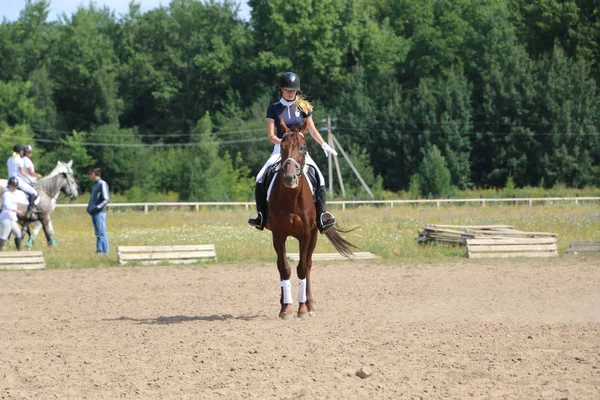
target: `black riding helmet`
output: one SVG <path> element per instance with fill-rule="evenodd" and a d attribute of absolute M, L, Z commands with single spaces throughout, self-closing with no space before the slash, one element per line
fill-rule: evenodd
<path fill-rule="evenodd" d="M 23 149 L 25 153 L 30 152 L 34 151 L 33 150 L 32 146 L 28 144 L 23 146 Z"/>
<path fill-rule="evenodd" d="M 293 72 L 286 72 L 280 76 L 280 88 L 286 90 L 300 91 L 301 90 L 299 77 Z"/>
<path fill-rule="evenodd" d="M 16 144 L 15 146 L 14 144 L 13 151 L 16 153 L 22 153 L 24 150 L 24 146 L 20 144 Z"/>
<path fill-rule="evenodd" d="M 19 183 L 18 178 L 13 176 L 8 179 L 7 185 L 13 185 L 18 187 Z"/>

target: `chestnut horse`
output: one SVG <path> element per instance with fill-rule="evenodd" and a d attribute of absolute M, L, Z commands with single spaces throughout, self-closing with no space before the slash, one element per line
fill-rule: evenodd
<path fill-rule="evenodd" d="M 299 304 L 297 314 L 298 318 L 304 318 L 314 315 L 314 307 L 311 289 L 311 281 L 312 255 L 317 243 L 318 233 L 316 222 L 316 210 L 312 190 L 304 171 L 307 148 L 305 139 L 302 132 L 306 130 L 306 123 L 302 128 L 289 130 L 281 120 L 282 129 L 285 133 L 281 140 L 281 159 L 278 164 L 279 169 L 269 196 L 267 227 L 272 233 L 273 245 L 277 255 L 277 265 L 281 279 L 280 311 L 279 316 L 283 319 L 293 319 L 291 285 L 290 281 L 291 271 L 286 255 L 286 240 L 290 235 L 299 241 L 299 262 L 297 266 L 298 286 L 297 300 Z M 356 247 L 340 236 L 338 232 L 345 232 L 335 225 L 324 233 L 339 253 L 349 258 L 352 254 L 351 247 Z"/>

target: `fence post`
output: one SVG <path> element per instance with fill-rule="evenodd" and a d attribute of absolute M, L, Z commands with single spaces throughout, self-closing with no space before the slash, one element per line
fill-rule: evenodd
<path fill-rule="evenodd" d="M 147 214 L 148 214 L 148 206 L 146 203 L 144 206 L 144 213 Z"/>

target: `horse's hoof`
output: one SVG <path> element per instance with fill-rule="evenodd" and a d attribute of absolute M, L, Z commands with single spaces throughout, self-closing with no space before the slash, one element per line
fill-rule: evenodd
<path fill-rule="evenodd" d="M 293 319 L 293 314 L 284 313 L 280 313 L 279 316 L 281 319 L 285 320 L 289 320 Z"/>
<path fill-rule="evenodd" d="M 315 311 L 311 311 L 307 314 L 311 317 L 315 317 L 316 316 L 316 312 Z"/>
<path fill-rule="evenodd" d="M 298 318 L 303 319 L 308 319 L 310 317 L 310 313 L 306 312 L 308 313 L 298 313 L 297 316 Z"/>

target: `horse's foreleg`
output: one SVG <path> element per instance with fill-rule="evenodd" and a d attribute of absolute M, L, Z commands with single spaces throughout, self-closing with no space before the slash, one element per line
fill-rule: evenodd
<path fill-rule="evenodd" d="M 291 290 L 291 281 L 290 283 L 291 269 L 287 261 L 285 244 L 286 238 L 276 238 L 277 235 L 273 234 L 273 243 L 277 256 L 277 265 L 280 276 L 280 284 L 281 288 L 280 301 L 281 306 L 279 316 L 283 319 L 291 319 L 293 316 L 292 304 L 293 302 Z"/>
<path fill-rule="evenodd" d="M 300 239 L 300 253 L 299 262 L 297 266 L 298 286 L 297 298 L 299 305 L 297 314 L 299 318 L 307 318 L 312 310 L 312 295 L 310 302 L 308 296 L 309 292 L 308 288 L 309 278 L 309 271 L 312 261 L 312 253 L 316 244 L 316 234 L 314 235 L 309 231 L 306 236 Z"/>
<path fill-rule="evenodd" d="M 306 305 L 310 316 L 313 316 L 315 312 L 312 293 L 311 286 L 312 256 L 317 243 L 318 235 L 318 230 L 314 228 L 311 232 L 310 242 L 309 243 L 306 261 Z"/>
<path fill-rule="evenodd" d="M 56 242 L 54 238 L 54 236 L 53 227 L 49 218 L 45 216 L 41 218 L 40 217 L 40 221 L 44 230 L 48 245 L 52 247 L 56 247 Z"/>

